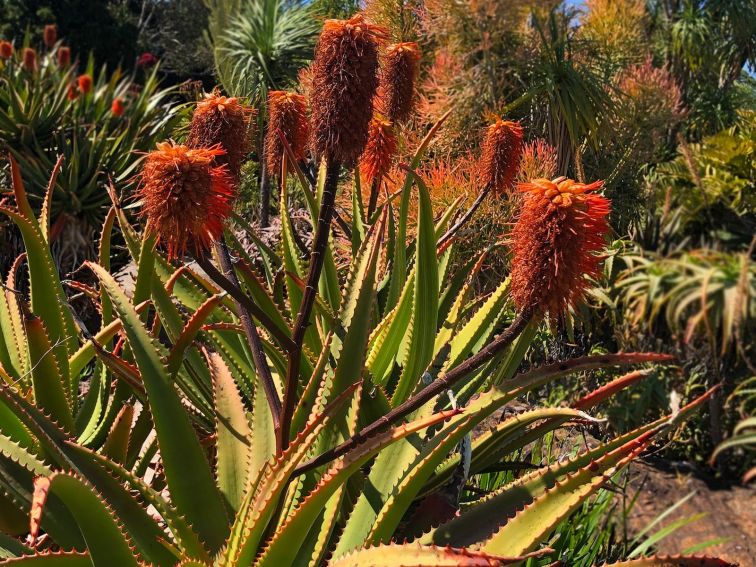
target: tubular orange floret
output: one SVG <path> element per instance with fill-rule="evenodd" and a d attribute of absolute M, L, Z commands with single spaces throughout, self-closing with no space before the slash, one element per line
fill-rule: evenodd
<path fill-rule="evenodd" d="M 111 111 L 114 116 L 120 117 L 124 114 L 125 110 L 125 106 L 123 100 L 120 98 L 115 98 L 112 103 L 111 107 Z"/>
<path fill-rule="evenodd" d="M 309 133 L 309 128 L 306 99 L 303 95 L 285 91 L 270 91 L 268 95 L 268 105 L 269 119 L 265 142 L 265 157 L 268 170 L 271 174 L 276 175 L 280 174 L 285 149 L 281 137 L 281 133 L 289 145 L 297 161 L 304 159 Z"/>
<path fill-rule="evenodd" d="M 312 67 L 312 84 L 310 90 L 310 105 L 312 112 L 312 146 L 317 157 L 325 157 L 330 161 L 340 162 L 347 167 L 353 166 L 364 149 L 368 139 L 368 126 L 373 113 L 373 101 L 378 85 L 378 45 L 387 35 L 386 30 L 367 22 L 360 13 L 348 20 L 326 20 L 324 27 L 318 42 Z"/>
<path fill-rule="evenodd" d="M 13 54 L 14 50 L 12 43 L 5 41 L 0 41 L 0 58 L 6 60 L 11 58 Z"/>
<path fill-rule="evenodd" d="M 88 94 L 92 90 L 93 82 L 92 77 L 87 74 L 81 74 L 77 79 L 78 87 L 79 91 L 83 94 Z"/>
<path fill-rule="evenodd" d="M 59 67 L 62 68 L 66 67 L 70 64 L 71 58 L 71 52 L 69 47 L 65 46 L 61 46 L 57 51 L 57 62 Z"/>
<path fill-rule="evenodd" d="M 380 86 L 380 97 L 384 114 L 393 122 L 402 122 L 409 118 L 414 108 L 415 96 L 415 84 L 419 69 L 420 53 L 418 45 L 412 41 L 390 45 L 387 49 L 385 54 Z"/>
<path fill-rule="evenodd" d="M 36 70 L 37 64 L 37 57 L 36 52 L 33 48 L 25 47 L 22 53 L 22 61 L 24 68 L 30 71 Z"/>
<path fill-rule="evenodd" d="M 208 148 L 218 145 L 225 151 L 216 157 L 216 165 L 228 165 L 228 171 L 234 181 L 238 181 L 242 165 L 249 150 L 249 140 L 251 135 L 249 129 L 253 109 L 241 103 L 238 98 L 222 96 L 216 93 L 206 95 L 202 101 L 198 102 L 193 116 L 187 143 L 190 148 Z"/>
<path fill-rule="evenodd" d="M 52 48 L 55 44 L 57 40 L 58 36 L 57 32 L 57 28 L 55 24 L 49 24 L 44 26 L 43 39 L 44 45 L 48 48 Z"/>
<path fill-rule="evenodd" d="M 561 177 L 553 180 L 537 179 L 519 186 L 525 197 L 510 240 L 513 253 L 511 276 L 512 295 L 519 310 L 541 314 L 548 312 L 553 321 L 562 318 L 569 307 L 574 306 L 583 299 L 588 283 L 585 276 L 596 278 L 600 272 L 601 257 L 596 255 L 603 249 L 608 228 L 607 217 L 610 211 L 610 201 L 594 193 L 604 186 L 601 180 L 586 185 Z"/>
<path fill-rule="evenodd" d="M 391 122 L 377 118 L 373 118 L 370 123 L 368 141 L 359 163 L 360 173 L 366 186 L 372 184 L 373 180 L 385 176 L 390 169 L 397 147 L 397 142 L 393 127 Z"/>
<path fill-rule="evenodd" d="M 143 169 L 138 194 L 142 201 L 142 214 L 148 219 L 147 230 L 156 235 L 166 248 L 170 259 L 179 257 L 189 249 L 196 253 L 204 253 L 222 234 L 225 221 L 231 212 L 234 193 L 233 184 L 225 165 L 217 166 L 214 161 L 225 152 L 220 147 L 191 149 L 187 146 L 170 143 L 159 143 L 156 150 L 148 154 Z"/>
<path fill-rule="evenodd" d="M 483 184 L 490 187 L 497 195 L 509 191 L 513 184 L 520 164 L 523 144 L 523 130 L 519 123 L 498 119 L 495 123 L 488 127 L 482 144 L 481 165 L 481 174 Z"/>

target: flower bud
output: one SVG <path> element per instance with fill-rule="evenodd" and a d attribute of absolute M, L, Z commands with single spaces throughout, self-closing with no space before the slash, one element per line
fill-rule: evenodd
<path fill-rule="evenodd" d="M 296 160 L 304 160 L 309 131 L 306 101 L 304 95 L 282 91 L 270 91 L 268 95 L 268 108 L 269 118 L 265 141 L 265 155 L 267 168 L 270 173 L 276 175 L 281 173 L 282 160 L 285 152 L 280 136 L 283 135 L 290 147 Z"/>
<path fill-rule="evenodd" d="M 37 60 L 36 51 L 32 48 L 26 47 L 28 48 L 24 48 L 22 55 L 22 63 L 25 69 L 31 72 L 35 71 L 37 67 Z"/>
<path fill-rule="evenodd" d="M 312 64 L 312 83 L 310 91 L 310 104 L 312 115 L 312 143 L 314 152 L 318 158 L 323 157 L 350 167 L 354 165 L 364 149 L 368 138 L 368 126 L 373 113 L 373 101 L 378 85 L 378 44 L 386 35 L 386 30 L 367 22 L 360 13 L 348 20 L 327 20 L 316 47 L 314 60 Z"/>
<path fill-rule="evenodd" d="M 60 68 L 64 68 L 70 66 L 71 56 L 71 52 L 69 47 L 65 46 L 61 46 L 57 51 L 57 63 Z"/>
<path fill-rule="evenodd" d="M 484 185 L 488 186 L 497 194 L 501 194 L 510 190 L 513 185 L 519 167 L 523 145 L 523 130 L 519 123 L 498 119 L 495 123 L 488 127 L 482 144 L 481 163 L 481 179 Z"/>
<path fill-rule="evenodd" d="M 0 59 L 7 60 L 11 58 L 13 54 L 14 50 L 13 46 L 10 42 L 6 41 L 0 41 Z"/>
<path fill-rule="evenodd" d="M 407 120 L 413 111 L 415 99 L 415 85 L 419 68 L 420 52 L 417 44 L 413 42 L 405 42 L 389 46 L 385 54 L 380 86 L 382 107 L 383 113 L 392 122 L 401 122 Z"/>
<path fill-rule="evenodd" d="M 44 44 L 48 49 L 53 47 L 57 40 L 57 28 L 55 24 L 49 24 L 44 26 L 43 39 Z"/>
<path fill-rule="evenodd" d="M 216 165 L 227 165 L 229 174 L 233 180 L 238 181 L 243 163 L 249 151 L 249 143 L 250 135 L 249 130 L 250 118 L 253 112 L 251 108 L 244 105 L 236 97 L 227 97 L 216 94 L 207 94 L 203 100 L 198 102 L 193 116 L 187 143 L 190 148 L 210 148 L 218 145 L 224 152 L 216 156 Z"/>
<path fill-rule="evenodd" d="M 111 111 L 114 116 L 120 117 L 124 114 L 125 110 L 125 106 L 123 100 L 120 98 L 115 98 L 112 103 L 111 107 Z"/>
<path fill-rule="evenodd" d="M 77 78 L 78 88 L 81 93 L 86 95 L 92 90 L 93 82 L 92 77 L 87 74 L 82 74 Z"/>

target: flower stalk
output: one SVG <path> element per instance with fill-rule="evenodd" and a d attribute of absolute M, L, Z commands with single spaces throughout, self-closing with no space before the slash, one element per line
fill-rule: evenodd
<path fill-rule="evenodd" d="M 340 445 L 317 456 L 302 464 L 295 469 L 294 476 L 306 473 L 344 455 L 372 436 L 387 429 L 393 424 L 411 414 L 436 396 L 453 386 L 465 377 L 485 363 L 489 361 L 515 341 L 528 325 L 533 317 L 533 313 L 529 311 L 521 311 L 507 328 L 490 343 L 480 351 L 446 373 L 377 420 L 365 427 Z"/>
<path fill-rule="evenodd" d="M 268 362 L 265 356 L 260 336 L 249 312 L 241 302 L 235 299 L 240 321 L 250 349 L 256 370 L 266 396 L 271 413 L 273 425 L 276 432 L 281 430 L 281 402 L 275 387 Z M 225 241 L 222 237 L 215 245 L 215 250 L 225 277 L 235 288 L 240 289 L 240 285 Z M 276 451 L 280 454 L 282 448 L 278 445 Z M 281 435 L 276 435 L 277 440 L 281 439 Z"/>
<path fill-rule="evenodd" d="M 340 168 L 340 164 L 333 159 L 326 164 L 326 176 L 310 261 L 308 274 L 302 300 L 292 335 L 294 348 L 289 354 L 286 378 L 280 435 L 277 445 L 285 449 L 289 440 L 291 418 L 295 407 L 297 383 L 299 374 L 303 344 L 305 335 L 314 305 L 319 281 L 324 262 L 326 249 L 330 233 L 331 224 L 334 214 L 336 193 Z"/>

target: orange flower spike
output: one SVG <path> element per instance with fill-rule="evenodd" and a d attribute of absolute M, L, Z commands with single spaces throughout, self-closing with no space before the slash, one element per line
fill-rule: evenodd
<path fill-rule="evenodd" d="M 55 24 L 49 24 L 45 25 L 43 33 L 43 40 L 44 44 L 48 49 L 53 47 L 57 41 L 58 36 L 57 32 L 57 28 Z"/>
<path fill-rule="evenodd" d="M 87 74 L 82 74 L 77 78 L 78 88 L 81 93 L 86 95 L 92 90 L 93 82 L 92 77 Z"/>
<path fill-rule="evenodd" d="M 312 113 L 312 147 L 317 157 L 325 157 L 330 161 L 338 162 L 350 169 L 362 154 L 368 139 L 368 128 L 373 112 L 374 97 L 378 86 L 378 58 L 379 42 L 388 37 L 385 29 L 367 22 L 362 14 L 358 14 L 347 20 L 327 20 L 317 44 L 312 65 L 312 82 L 310 90 L 310 105 Z"/>
<path fill-rule="evenodd" d="M 268 95 L 268 106 L 269 118 L 265 141 L 265 155 L 267 168 L 270 173 L 276 175 L 280 174 L 285 149 L 279 134 L 283 134 L 295 157 L 298 161 L 304 159 L 309 135 L 309 125 L 307 115 L 307 105 L 305 97 L 302 95 L 285 91 L 270 91 Z"/>
<path fill-rule="evenodd" d="M 375 118 L 370 121 L 368 142 L 360 160 L 360 173 L 365 183 L 369 185 L 377 178 L 384 177 L 391 167 L 397 148 L 397 140 L 391 122 Z"/>
<path fill-rule="evenodd" d="M 556 175 L 557 167 L 557 156 L 555 148 L 542 139 L 538 139 L 524 145 L 517 178 L 520 182 L 544 177 L 551 178 Z"/>
<path fill-rule="evenodd" d="M 115 98 L 112 103 L 111 107 L 111 111 L 114 116 L 120 117 L 124 114 L 125 110 L 125 106 L 123 100 L 120 98 Z"/>
<path fill-rule="evenodd" d="M 509 191 L 513 184 L 519 168 L 523 147 L 523 130 L 519 123 L 498 119 L 495 123 L 488 127 L 482 144 L 481 165 L 481 175 L 484 186 L 490 186 L 495 194 L 501 194 Z"/>
<path fill-rule="evenodd" d="M 0 58 L 6 60 L 10 59 L 14 53 L 14 49 L 12 43 L 5 41 L 0 41 Z"/>
<path fill-rule="evenodd" d="M 242 104 L 237 97 L 226 97 L 214 93 L 207 94 L 203 100 L 197 103 L 186 144 L 191 148 L 208 148 L 218 145 L 225 151 L 216 157 L 216 165 L 222 165 L 227 164 L 229 173 L 234 180 L 239 180 L 242 165 L 249 151 L 250 139 L 249 125 L 254 111 L 249 107 Z"/>
<path fill-rule="evenodd" d="M 67 93 L 67 98 L 69 101 L 73 101 L 77 99 L 78 97 L 78 92 L 76 87 L 74 83 L 70 83 L 68 86 Z"/>
<path fill-rule="evenodd" d="M 61 46 L 57 51 L 57 62 L 59 67 L 62 68 L 68 67 L 70 65 L 71 57 L 71 53 L 70 48 L 65 46 Z"/>
<path fill-rule="evenodd" d="M 22 60 L 24 68 L 30 71 L 35 71 L 37 67 L 37 60 L 36 51 L 32 48 L 24 48 L 22 55 Z"/>
<path fill-rule="evenodd" d="M 220 147 L 191 149 L 187 146 L 170 143 L 159 143 L 156 150 L 148 154 L 143 168 L 138 195 L 142 202 L 142 213 L 147 219 L 147 230 L 156 235 L 158 240 L 167 248 L 169 259 L 178 258 L 189 249 L 198 254 L 204 253 L 222 234 L 225 222 L 232 210 L 232 202 L 234 195 L 233 184 L 227 172 L 227 166 L 216 166 L 214 160 L 225 152 Z"/>
<path fill-rule="evenodd" d="M 391 122 L 402 122 L 409 118 L 414 108 L 415 98 L 415 85 L 419 71 L 420 51 L 416 42 L 405 42 L 389 46 L 385 53 L 380 87 L 383 112 Z"/>
<path fill-rule="evenodd" d="M 557 320 L 583 299 L 589 284 L 585 276 L 595 278 L 600 275 L 602 258 L 598 255 L 604 247 L 608 228 L 607 217 L 610 211 L 610 201 L 593 192 L 603 187 L 602 181 L 584 185 L 563 177 L 552 180 L 538 179 L 518 186 L 525 195 L 511 238 L 513 256 L 511 274 L 512 295 L 518 310 L 541 314 L 548 312 L 551 320 Z"/>

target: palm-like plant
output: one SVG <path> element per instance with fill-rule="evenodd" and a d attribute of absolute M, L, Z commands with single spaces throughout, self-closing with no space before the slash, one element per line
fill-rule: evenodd
<path fill-rule="evenodd" d="M 579 154 L 584 144 L 594 144 L 600 139 L 602 122 L 612 116 L 613 104 L 609 93 L 611 88 L 608 77 L 603 76 L 601 70 L 596 64 L 578 58 L 580 43 L 588 40 L 577 38 L 575 29 L 571 24 L 572 15 L 552 10 L 544 24 L 534 13 L 531 20 L 537 45 L 534 49 L 534 56 L 528 63 L 529 86 L 523 95 L 508 106 L 514 108 L 528 101 L 541 116 L 550 142 L 558 151 L 558 172 L 563 175 Z M 581 167 L 579 161 L 575 163 L 579 175 Z"/>
<path fill-rule="evenodd" d="M 623 257 L 629 266 L 618 278 L 616 286 L 627 309 L 636 322 L 641 321 L 652 323 L 662 316 L 670 329 L 680 333 L 687 341 L 696 336 L 703 336 L 710 344 L 714 353 L 723 354 L 747 333 L 749 323 L 756 315 L 756 270 L 746 253 L 738 254 L 717 253 L 705 250 L 698 250 L 662 258 L 658 258 L 629 255 Z"/>
<path fill-rule="evenodd" d="M 220 82 L 229 94 L 249 98 L 261 111 L 258 115 L 258 127 L 257 154 L 261 154 L 263 129 L 266 114 L 265 107 L 268 91 L 287 88 L 296 81 L 298 72 L 310 61 L 318 27 L 312 7 L 300 0 L 262 0 L 242 4 L 236 0 L 206 0 L 211 11 L 209 28 L 214 50 L 216 73 Z M 270 204 L 269 175 L 265 163 L 261 159 L 260 170 L 260 226 L 267 226 Z"/>
<path fill-rule="evenodd" d="M 241 4 L 222 0 L 211 0 L 207 3 L 211 10 L 210 19 L 210 31 L 214 49 L 217 74 L 222 85 L 229 94 L 248 98 L 256 104 L 264 102 L 268 90 L 288 88 L 296 80 L 298 71 L 310 61 L 318 26 L 311 9 L 306 3 L 295 0 L 263 0 Z"/>

